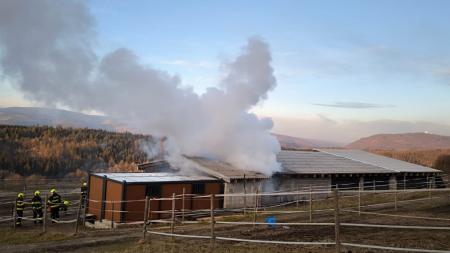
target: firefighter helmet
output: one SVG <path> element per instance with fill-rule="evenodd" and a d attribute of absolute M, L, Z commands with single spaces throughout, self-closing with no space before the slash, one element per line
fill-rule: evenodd
<path fill-rule="evenodd" d="M 19 193 L 18 196 L 18 198 L 24 198 L 25 194 L 24 196 L 24 193 Z"/>
<path fill-rule="evenodd" d="M 62 203 L 64 203 L 64 205 L 68 206 L 70 202 L 66 200 Z"/>
<path fill-rule="evenodd" d="M 83 182 L 82 186 L 87 186 L 87 183 L 85 182 Z"/>
<path fill-rule="evenodd" d="M 40 191 L 38 190 L 36 191 L 35 191 L 34 195 L 36 196 L 40 196 Z"/>
<path fill-rule="evenodd" d="M 50 190 L 50 193 L 53 193 L 51 194 L 56 193 L 56 188 L 55 190 L 54 188 Z"/>

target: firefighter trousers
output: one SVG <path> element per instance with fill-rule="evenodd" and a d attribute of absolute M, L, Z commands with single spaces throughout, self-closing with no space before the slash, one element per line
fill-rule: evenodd
<path fill-rule="evenodd" d="M 34 222 L 35 224 L 39 222 L 39 223 L 43 223 L 42 216 L 43 218 L 43 213 L 42 208 L 34 208 L 33 211 L 33 216 Z"/>

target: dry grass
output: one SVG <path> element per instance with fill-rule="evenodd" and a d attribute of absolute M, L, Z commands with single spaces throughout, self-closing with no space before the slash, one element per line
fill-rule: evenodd
<path fill-rule="evenodd" d="M 24 231 L 20 229 L 15 229 L 17 230 L 13 232 L 11 228 L 7 228 L 0 230 L 0 245 L 15 245 L 22 244 L 37 243 L 47 241 L 60 241 L 72 238 L 70 234 L 58 232 L 41 233 L 40 231 L 32 230 Z"/>
<path fill-rule="evenodd" d="M 334 252 L 334 247 L 323 247 L 243 243 L 217 241 L 214 249 L 211 248 L 209 240 L 186 239 L 177 239 L 173 240 L 169 237 L 149 235 L 152 239 L 144 242 L 136 238 L 141 238 L 141 227 L 127 230 L 95 231 L 88 231 L 83 235 L 76 237 L 67 236 L 62 231 L 41 235 L 37 232 L 24 230 L 11 233 L 11 228 L 0 231 L 0 245 L 15 244 L 25 246 L 31 243 L 53 240 L 63 244 L 64 252 L 108 252 L 125 253 L 154 252 L 179 252 L 200 253 L 207 252 L 224 253 L 235 252 L 239 253 L 250 252 L 268 253 L 295 252 L 306 252 L 317 253 Z M 356 228 L 342 227 L 342 241 L 389 246 L 435 249 L 450 249 L 450 234 L 445 231 L 402 230 L 369 228 Z M 334 241 L 334 227 L 300 226 L 278 226 L 273 229 L 268 229 L 266 225 L 256 226 L 216 225 L 216 236 L 268 240 L 295 241 Z M 384 206 L 379 209 L 363 209 L 377 212 L 420 216 L 450 218 L 449 192 L 443 193 L 433 193 L 433 197 L 441 196 L 442 198 L 431 201 L 424 201 L 399 204 L 398 212 L 394 211 L 393 205 Z M 342 222 L 381 224 L 426 225 L 446 226 L 449 222 L 397 218 L 368 215 L 359 216 L 351 213 L 342 212 Z M 210 227 L 207 220 L 199 224 L 183 225 L 177 224 L 175 232 L 180 234 L 203 235 L 208 235 Z M 363 204 L 370 204 L 390 202 L 394 201 L 394 195 L 378 194 L 366 192 L 362 196 Z M 293 213 L 291 214 L 276 214 L 277 220 L 281 222 L 308 222 L 308 213 Z M 254 216 L 251 212 L 246 215 L 238 214 L 216 218 L 227 221 L 252 221 Z M 318 212 L 313 215 L 313 222 L 333 222 L 333 212 Z M 331 198 L 321 201 L 314 202 L 314 210 L 332 208 L 335 201 Z M 343 209 L 356 206 L 358 202 L 357 196 L 342 198 L 340 202 Z M 397 199 L 408 199 L 427 198 L 429 192 L 399 194 Z M 272 209 L 286 211 L 309 210 L 308 204 L 301 204 L 298 209 L 294 206 Z M 81 245 L 84 239 L 98 238 L 94 245 Z M 258 213 L 258 221 L 264 221 L 265 217 L 275 214 L 264 214 Z M 152 229 L 168 231 L 167 227 L 152 226 Z M 361 249 L 350 249 L 354 252 L 375 252 L 369 250 Z M 120 240 L 111 238 L 113 236 L 121 236 Z M 101 244 L 101 240 L 111 239 Z"/>

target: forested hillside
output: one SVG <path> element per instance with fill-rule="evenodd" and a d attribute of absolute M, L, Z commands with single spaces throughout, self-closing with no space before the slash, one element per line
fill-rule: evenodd
<path fill-rule="evenodd" d="M 101 130 L 38 126 L 27 127 L 23 126 L 10 126 L 0 125 L 0 178 L 27 176 L 33 175 L 44 176 L 52 178 L 68 176 L 85 176 L 88 171 L 121 170 L 131 170 L 135 167 L 134 163 L 146 161 L 147 156 L 140 148 L 140 142 L 145 141 L 152 141 L 151 136 L 138 135 L 129 133 L 120 133 Z"/>

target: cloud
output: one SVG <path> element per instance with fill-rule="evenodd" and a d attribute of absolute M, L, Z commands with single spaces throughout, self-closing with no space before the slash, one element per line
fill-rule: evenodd
<path fill-rule="evenodd" d="M 336 102 L 329 104 L 317 103 L 313 103 L 313 105 L 325 107 L 332 107 L 350 109 L 361 109 L 380 108 L 386 108 L 395 107 L 394 105 L 380 104 L 373 103 L 353 102 Z"/>
<path fill-rule="evenodd" d="M 448 66 L 441 66 L 436 68 L 434 72 L 434 73 L 438 80 L 443 82 L 448 85 L 450 85 L 450 65 Z"/>

